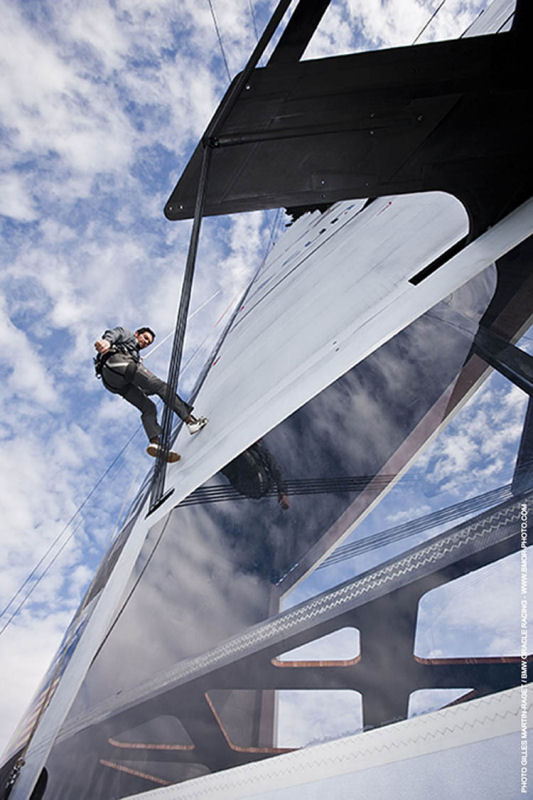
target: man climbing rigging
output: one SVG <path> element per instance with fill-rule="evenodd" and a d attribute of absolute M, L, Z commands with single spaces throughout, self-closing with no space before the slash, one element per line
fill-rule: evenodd
<path fill-rule="evenodd" d="M 196 418 L 191 412 L 193 407 L 174 393 L 168 398 L 169 387 L 166 383 L 146 369 L 138 353 L 153 343 L 156 335 L 151 328 L 145 326 L 137 329 L 134 333 L 119 326 L 107 331 L 94 344 L 98 354 L 95 360 L 96 370 L 107 390 L 122 397 L 141 411 L 141 420 L 150 443 L 147 448 L 147 453 L 155 458 L 163 450 L 160 440 L 162 430 L 157 419 L 157 408 L 154 402 L 149 399 L 148 395 L 158 395 L 186 424 L 191 435 L 197 432 L 207 424 L 207 419 L 203 417 Z M 173 451 L 167 451 L 166 456 L 167 461 L 174 462 L 180 459 L 179 454 Z"/>

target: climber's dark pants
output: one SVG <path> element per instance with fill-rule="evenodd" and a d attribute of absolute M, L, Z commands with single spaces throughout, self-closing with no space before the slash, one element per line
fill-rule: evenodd
<path fill-rule="evenodd" d="M 149 399 L 148 395 L 157 395 L 167 404 L 168 384 L 146 369 L 142 363 L 137 363 L 132 359 L 120 353 L 116 353 L 107 358 L 102 369 L 102 380 L 106 389 L 113 393 L 121 395 L 124 399 L 140 410 L 142 423 L 147 435 L 150 440 L 161 435 L 162 430 L 157 420 L 157 408 L 154 402 Z M 183 421 L 189 416 L 193 407 L 185 402 L 176 394 L 172 392 L 170 407 Z"/>

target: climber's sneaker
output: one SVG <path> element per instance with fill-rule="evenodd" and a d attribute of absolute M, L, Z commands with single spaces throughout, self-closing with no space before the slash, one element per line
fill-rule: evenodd
<path fill-rule="evenodd" d="M 199 417 L 198 419 L 194 418 L 193 421 L 186 423 L 188 429 L 190 434 L 194 434 L 198 432 L 207 425 L 208 421 L 207 417 Z"/>
<path fill-rule="evenodd" d="M 179 461 L 181 457 L 179 454 L 171 450 L 165 452 L 163 448 L 160 444 L 156 442 L 152 442 L 147 447 L 146 451 L 151 457 L 157 458 L 160 454 L 164 454 L 167 462 L 172 463 Z"/>

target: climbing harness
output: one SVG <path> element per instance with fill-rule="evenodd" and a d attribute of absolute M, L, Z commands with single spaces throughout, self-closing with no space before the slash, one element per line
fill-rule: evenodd
<path fill-rule="evenodd" d="M 102 371 L 105 364 L 109 357 L 114 354 L 118 352 L 115 347 L 110 347 L 106 352 L 102 354 L 98 353 L 93 360 L 95 371 L 95 375 L 97 379 L 102 379 Z"/>
<path fill-rule="evenodd" d="M 99 354 L 94 358 L 95 374 L 97 379 L 101 379 L 104 385 L 108 389 L 114 393 L 121 394 L 132 384 L 134 376 L 138 368 L 138 363 L 127 356 L 123 357 L 127 360 L 119 366 L 127 365 L 124 373 L 114 369 L 110 366 L 106 367 L 109 371 L 120 376 L 124 382 L 122 389 L 117 389 L 108 385 L 103 375 L 103 369 L 110 357 L 120 353 L 116 348 L 112 347 L 103 354 Z"/>

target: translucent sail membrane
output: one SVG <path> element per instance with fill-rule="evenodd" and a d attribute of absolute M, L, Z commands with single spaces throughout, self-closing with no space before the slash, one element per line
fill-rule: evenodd
<path fill-rule="evenodd" d="M 527 258 L 515 258 L 515 268 L 494 265 L 437 304 L 232 459 L 151 527 L 112 622 L 47 762 L 48 779 L 54 795 L 79 800 L 92 797 L 121 797 L 278 754 L 288 749 L 379 726 L 520 681 L 516 663 L 498 663 L 491 683 L 480 664 L 474 673 L 463 663 L 427 664 L 427 651 L 414 650 L 419 630 L 436 641 L 443 631 L 439 616 L 425 614 L 426 595 L 459 575 L 473 573 L 496 558 L 512 558 L 518 499 L 507 495 L 428 531 L 418 530 L 415 539 L 377 546 L 370 554 L 317 571 L 315 567 L 345 539 L 363 537 L 370 524 L 381 527 L 418 518 L 438 507 L 439 493 L 450 505 L 511 481 L 521 433 L 526 395 L 504 379 L 482 396 L 483 421 L 494 431 L 488 446 L 476 439 L 481 422 L 464 402 L 490 373 L 473 349 L 479 325 L 501 318 L 515 295 L 504 287 L 512 270 L 517 282 L 513 291 L 527 282 Z M 329 634 L 351 630 L 351 650 L 323 649 Z M 247 302 L 259 308 L 269 290 L 267 273 Z M 529 316 L 520 304 L 513 325 Z M 460 426 L 446 439 L 446 423 Z M 434 436 L 433 455 L 423 447 Z M 481 592 L 491 595 L 491 583 L 483 583 Z"/>
<path fill-rule="evenodd" d="M 97 676 L 113 650 L 116 668 L 122 661 L 120 681 L 123 690 L 181 658 L 194 655 L 268 616 L 273 585 L 278 593 L 286 593 L 314 547 L 326 537 L 346 533 L 364 509 L 396 479 L 395 472 L 383 471 L 410 431 L 415 430 L 429 407 L 453 381 L 468 355 L 472 340 L 470 334 L 446 323 L 435 313 L 424 316 L 358 367 L 348 372 L 260 440 L 259 459 L 252 458 L 258 447 L 250 447 L 186 499 L 150 531 L 127 588 L 121 608 L 86 681 L 85 691 L 93 685 L 97 693 L 90 695 L 89 706 L 105 698 L 96 687 L 109 685 Z M 477 278 L 478 292 L 469 287 L 463 293 L 467 303 L 485 293 L 478 317 L 489 302 L 494 288 L 494 271 Z M 161 642 L 161 649 L 141 647 L 145 630 Z M 278 496 L 287 495 L 290 507 L 283 510 Z M 445 316 L 450 303 L 443 303 L 439 315 Z M 418 392 L 423 381 L 427 381 L 423 395 Z M 126 657 L 129 650 L 136 653 L 133 659 Z M 438 349 L 439 360 L 430 354 Z M 201 613 L 202 627 L 195 622 Z"/>

